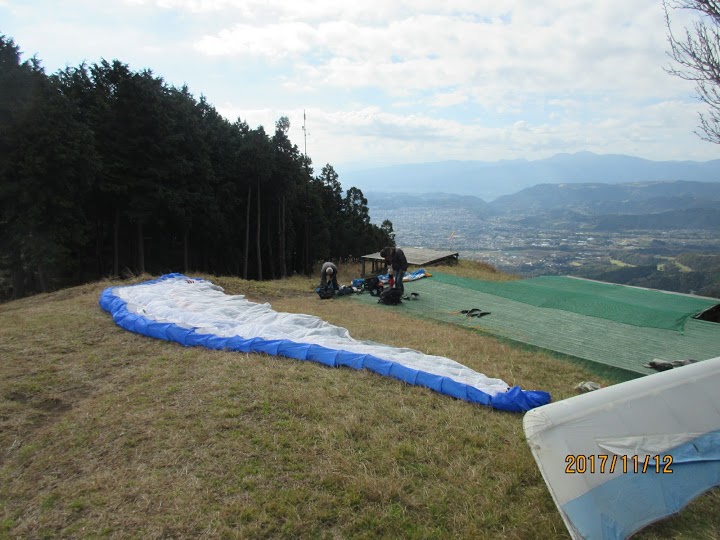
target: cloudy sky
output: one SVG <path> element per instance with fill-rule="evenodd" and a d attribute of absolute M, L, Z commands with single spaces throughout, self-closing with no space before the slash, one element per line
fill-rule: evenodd
<path fill-rule="evenodd" d="M 694 96 L 693 84 L 670 76 L 663 70 L 669 63 L 661 0 L 445 0 L 367 0 L 350 2 L 331 0 L 0 0 L 0 33 L 13 38 L 27 58 L 36 54 L 49 73 L 69 65 L 119 59 L 136 71 L 147 67 L 173 85 L 186 84 L 198 98 L 202 93 L 224 116 L 272 129 L 279 116 L 288 116 L 291 122 L 290 138 L 303 150 L 303 110 L 306 114 L 307 150 L 317 169 L 330 162 L 340 171 L 385 164 L 453 160 L 539 159 L 563 152 L 622 153 L 655 160 L 706 160 L 720 158 L 720 148 L 694 135 L 702 105 Z"/>

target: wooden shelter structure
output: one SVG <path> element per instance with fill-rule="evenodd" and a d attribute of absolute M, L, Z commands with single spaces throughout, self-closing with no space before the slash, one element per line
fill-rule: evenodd
<path fill-rule="evenodd" d="M 443 262 L 456 263 L 459 258 L 459 253 L 450 251 L 441 251 L 435 250 L 405 247 L 400 247 L 403 251 L 408 261 L 409 265 L 420 267 L 428 266 Z M 366 277 L 366 263 L 371 263 L 371 274 L 377 274 L 380 269 L 384 269 L 386 264 L 379 252 L 360 257 L 362 265 L 361 273 L 361 277 Z"/>

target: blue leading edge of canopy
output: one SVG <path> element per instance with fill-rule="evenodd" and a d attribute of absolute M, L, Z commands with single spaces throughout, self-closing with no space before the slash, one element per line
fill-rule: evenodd
<path fill-rule="evenodd" d="M 367 369 L 381 375 L 395 378 L 412 385 L 423 386 L 455 398 L 510 412 L 523 412 L 550 403 L 550 394 L 544 391 L 524 390 L 517 386 L 511 388 L 506 392 L 492 396 L 464 383 L 445 377 L 410 368 L 395 362 L 381 359 L 372 355 L 332 349 L 320 345 L 299 343 L 288 340 L 266 340 L 261 338 L 223 337 L 211 334 L 202 334 L 175 324 L 154 321 L 128 311 L 126 302 L 113 293 L 114 287 L 104 289 L 99 300 L 100 306 L 111 314 L 115 323 L 126 330 L 159 339 L 177 342 L 184 346 L 200 346 L 212 349 L 245 352 L 257 352 L 315 362 L 332 367 L 343 366 L 359 370 Z M 141 283 L 145 285 L 159 282 L 173 278 L 187 278 L 181 274 L 166 274 L 157 279 Z"/>

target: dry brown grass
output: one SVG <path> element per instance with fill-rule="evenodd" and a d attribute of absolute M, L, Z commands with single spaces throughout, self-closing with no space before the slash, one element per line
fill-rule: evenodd
<path fill-rule="evenodd" d="M 192 349 L 135 335 L 118 328 L 96 302 L 107 281 L 0 305 L 0 538 L 80 537 L 141 538 L 564 538 L 568 536 L 524 440 L 521 415 L 498 412 L 372 374 L 267 356 Z M 572 395 L 572 385 L 591 376 L 579 367 L 449 325 L 404 319 L 401 315 L 343 301 L 320 301 L 313 292 L 316 279 L 298 278 L 254 284 L 231 278 L 211 278 L 232 294 L 245 294 L 254 301 L 270 301 L 276 310 L 310 313 L 350 329 L 353 336 L 452 357 L 482 372 L 522 386 L 549 390 L 556 399 Z M 694 503 L 679 516 L 652 527 L 645 538 L 713 538 L 720 530 L 717 489 Z M 359 269 L 344 267 L 339 275 L 342 283 L 356 276 Z"/>
<path fill-rule="evenodd" d="M 445 273 L 451 274 L 463 277 L 488 281 L 506 281 L 520 279 L 520 276 L 504 273 L 499 271 L 493 266 L 484 262 L 467 260 L 459 260 L 457 264 L 451 265 L 443 265 L 436 267 L 429 267 L 425 269 L 431 273 L 435 268 Z"/>

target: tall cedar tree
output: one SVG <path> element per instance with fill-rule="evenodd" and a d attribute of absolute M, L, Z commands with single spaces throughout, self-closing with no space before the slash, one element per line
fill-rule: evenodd
<path fill-rule="evenodd" d="M 202 96 L 197 101 L 187 87 L 171 87 L 147 69 L 136 72 L 118 60 L 67 68 L 47 77 L 36 58 L 23 62 L 14 40 L 1 36 L 0 45 L 0 298 L 28 294 L 122 273 L 194 271 L 245 276 L 252 279 L 280 278 L 297 272 L 308 273 L 317 262 L 330 259 L 338 261 L 376 250 L 392 242 L 392 225 L 386 221 L 381 228 L 370 224 L 367 203 L 360 190 L 351 187 L 344 199 L 338 175 L 329 163 L 315 179 L 309 157 L 300 153 L 287 136 L 291 123 L 281 116 L 271 137 L 262 126 L 252 129 L 242 120 L 228 122 Z"/>

